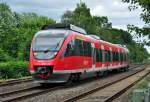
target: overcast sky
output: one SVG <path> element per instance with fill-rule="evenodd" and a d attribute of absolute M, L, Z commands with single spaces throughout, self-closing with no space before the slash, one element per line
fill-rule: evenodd
<path fill-rule="evenodd" d="M 128 5 L 124 3 L 121 2 L 121 0 L 83 0 L 81 1 L 85 2 L 90 9 L 92 15 L 105 16 L 107 16 L 110 21 L 111 23 L 112 21 L 113 27 L 115 27 L 125 29 L 127 24 L 132 24 L 142 27 L 144 24 L 140 19 L 139 15 L 141 11 L 140 9 L 130 12 L 128 9 Z M 80 2 L 80 0 L 0 0 L 0 1 L 5 2 L 10 6 L 13 11 L 20 12 L 34 12 L 40 15 L 41 15 L 47 16 L 54 19 L 59 22 L 62 14 L 67 10 L 74 10 L 76 6 L 76 4 Z"/>
<path fill-rule="evenodd" d="M 90 10 L 92 15 L 103 16 L 107 16 L 110 22 L 112 22 L 112 26 L 115 28 L 118 28 L 126 30 L 126 25 L 128 24 L 132 24 L 140 27 L 144 26 L 144 21 L 143 23 L 141 19 L 140 21 L 140 17 L 141 9 L 136 10 L 131 12 L 128 10 L 128 4 L 122 3 L 121 0 L 80 0 L 82 1 L 86 3 L 86 4 Z M 12 10 L 20 13 L 25 12 L 32 12 L 36 13 L 40 15 L 48 16 L 48 17 L 52 18 L 58 22 L 59 22 L 62 15 L 66 10 L 71 10 L 72 12 L 75 8 L 77 6 L 75 5 L 81 1 L 79 0 L 0 0 L 0 2 L 5 2 L 9 5 Z M 149 47 L 149 51 L 150 53 L 150 49 Z"/>

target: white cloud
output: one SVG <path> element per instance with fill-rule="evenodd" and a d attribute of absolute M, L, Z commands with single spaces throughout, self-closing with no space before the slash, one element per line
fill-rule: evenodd
<path fill-rule="evenodd" d="M 92 15 L 105 16 L 107 16 L 110 21 L 113 25 L 114 27 L 126 29 L 125 25 L 126 26 L 128 24 L 132 24 L 141 26 L 145 24 L 140 20 L 140 19 L 139 15 L 141 11 L 141 9 L 131 12 L 128 9 L 128 4 L 120 2 L 122 1 L 120 0 L 83 0 L 81 1 L 85 2 L 90 9 Z M 60 18 L 63 13 L 67 10 L 71 10 L 75 9 L 76 5 L 76 4 L 80 2 L 80 0 L 62 0 L 64 1 L 56 0 L 29 0 L 31 1 L 23 0 L 2 0 L 2 1 L 7 3 L 11 8 L 13 11 L 20 12 L 34 12 L 40 15 L 42 15 L 50 17 L 58 21 L 60 21 Z"/>

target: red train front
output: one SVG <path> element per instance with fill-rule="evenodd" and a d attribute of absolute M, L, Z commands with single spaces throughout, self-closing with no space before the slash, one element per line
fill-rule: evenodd
<path fill-rule="evenodd" d="M 40 83 L 56 83 L 67 82 L 70 78 L 77 79 L 78 79 L 86 74 L 86 76 L 100 73 L 104 71 L 121 68 L 127 68 L 129 65 L 129 59 L 128 55 L 129 51 L 125 48 L 106 42 L 90 36 L 85 34 L 87 33 L 82 29 L 72 25 L 68 24 L 56 24 L 52 25 L 49 25 L 42 28 L 44 29 L 36 33 L 32 41 L 32 42 L 30 50 L 30 67 L 29 69 L 34 79 Z"/>

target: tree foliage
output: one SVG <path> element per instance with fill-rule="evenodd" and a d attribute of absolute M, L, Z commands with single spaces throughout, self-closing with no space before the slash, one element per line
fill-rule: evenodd
<path fill-rule="evenodd" d="M 144 46 L 145 45 L 150 46 L 150 28 L 146 27 L 140 28 L 136 26 L 132 25 L 129 25 L 127 26 L 128 32 L 132 33 L 133 37 L 133 38 L 137 40 L 137 44 L 138 43 Z M 144 39 L 145 38 L 147 39 Z"/>
<path fill-rule="evenodd" d="M 107 20 L 109 19 L 105 16 L 99 17 L 101 16 L 93 16 L 93 18 L 97 27 L 100 29 L 103 28 L 112 28 L 112 23 Z"/>
<path fill-rule="evenodd" d="M 112 26 L 111 22 L 109 22 L 107 17 L 101 16 L 92 16 L 90 13 L 90 9 L 85 5 L 86 4 L 81 2 L 80 4 L 77 4 L 77 6 L 74 11 L 67 11 L 62 15 L 61 22 L 64 23 L 70 23 L 79 26 L 87 30 L 89 34 L 91 33 L 100 36 L 100 38 L 106 41 L 108 41 L 112 43 L 121 44 L 126 45 L 129 49 L 131 52 L 131 59 L 133 62 L 140 61 L 144 60 L 145 59 L 149 56 L 147 51 L 146 50 L 143 45 L 138 44 L 133 41 L 132 38 L 131 34 L 125 31 L 117 29 L 113 29 Z M 144 53 L 139 55 L 138 53 Z"/>
<path fill-rule="evenodd" d="M 142 9 L 141 17 L 145 23 L 150 24 L 150 0 L 121 0 L 124 2 L 131 4 L 129 7 L 130 10 L 133 10 L 138 8 L 139 7 L 143 8 Z"/>
<path fill-rule="evenodd" d="M 90 15 L 90 10 L 91 9 L 87 8 L 86 4 L 81 2 L 82 3 L 77 4 L 77 6 L 73 12 L 70 11 L 66 11 L 62 16 L 61 21 L 63 23 L 70 23 L 78 26 L 84 28 L 87 32 L 92 34 L 93 33 L 98 33 L 97 26 L 96 27 L 95 22 L 91 14 Z"/>
<path fill-rule="evenodd" d="M 22 60 L 28 60 L 29 52 L 30 45 L 32 37 L 33 37 L 34 33 L 41 29 L 42 26 L 46 24 L 50 24 L 55 23 L 55 21 L 49 18 L 43 16 L 39 16 L 34 13 L 27 13 L 19 14 L 15 12 L 12 12 L 9 7 L 6 3 L 0 3 L 0 61 L 4 61 L 12 59 L 16 60 L 16 58 Z"/>
<path fill-rule="evenodd" d="M 24 13 L 20 14 L 15 12 L 12 12 L 8 5 L 4 3 L 0 3 L 0 61 L 19 60 L 28 60 L 31 41 L 32 38 L 35 33 L 40 30 L 43 25 L 56 23 L 53 19 L 35 14 L 36 13 Z M 141 61 L 147 58 L 148 54 L 146 50 L 145 50 L 143 46 L 136 43 L 132 40 L 132 36 L 128 32 L 121 30 L 117 29 L 113 29 L 112 26 L 111 22 L 109 22 L 107 17 L 99 16 L 92 16 L 90 12 L 90 9 L 85 5 L 87 4 L 80 2 L 82 3 L 78 4 L 74 11 L 66 11 L 63 15 L 61 19 L 62 24 L 63 23 L 71 23 L 80 27 L 84 28 L 88 33 L 89 34 L 95 34 L 99 36 L 103 39 L 110 42 L 120 44 L 125 44 L 130 49 L 131 53 L 131 57 L 133 61 Z M 149 30 L 144 30 L 149 33 Z"/>
<path fill-rule="evenodd" d="M 148 52 L 147 51 L 142 44 L 136 43 L 133 39 L 132 41 L 132 37 L 131 34 L 126 31 L 121 30 L 117 29 L 115 29 L 111 28 L 113 29 L 101 29 L 100 34 L 100 35 L 102 38 L 103 39 L 106 41 L 108 41 L 112 43 L 126 45 L 130 52 L 130 56 L 131 62 L 141 62 L 148 58 L 149 56 Z"/>

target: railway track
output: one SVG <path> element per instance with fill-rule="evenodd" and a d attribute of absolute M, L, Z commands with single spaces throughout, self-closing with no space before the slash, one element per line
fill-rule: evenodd
<path fill-rule="evenodd" d="M 11 80 L 3 82 L 0 83 L 0 87 L 5 86 L 7 86 L 17 84 L 24 82 L 28 82 L 33 81 L 32 78 L 22 78 L 24 79 L 19 79 Z"/>
<path fill-rule="evenodd" d="M 0 87 L 3 86 L 7 86 L 17 84 L 24 82 L 29 82 L 34 80 L 31 78 L 24 78 L 22 79 L 18 79 L 5 81 L 4 82 L 0 82 Z M 133 64 L 132 63 L 131 68 L 135 68 L 140 66 L 144 64 Z"/>
<path fill-rule="evenodd" d="M 40 94 L 44 94 L 46 92 L 52 91 L 62 88 L 59 86 L 52 86 L 48 88 L 43 88 L 40 86 L 35 86 L 37 87 L 32 87 L 24 89 L 14 91 L 5 93 L 1 93 L 0 96 L 1 97 L 0 102 L 14 102 L 19 100 L 24 99 L 31 97 L 33 97 Z"/>
<path fill-rule="evenodd" d="M 120 78 L 114 81 L 110 82 L 107 83 L 101 86 L 98 86 L 93 89 L 87 91 L 79 94 L 75 96 L 71 97 L 68 98 L 63 101 L 66 102 L 72 102 L 76 101 L 83 102 L 90 102 L 96 100 L 94 101 L 105 102 L 110 102 L 117 98 L 127 90 L 134 85 L 139 81 L 143 79 L 145 77 L 150 73 L 150 71 L 145 72 L 143 75 L 144 76 L 142 76 L 135 81 L 131 82 L 128 86 L 127 84 L 126 87 L 119 89 L 118 86 L 118 85 L 122 84 L 120 85 L 125 85 L 123 84 L 127 83 L 128 80 L 126 80 L 132 77 L 137 75 L 137 74 L 141 75 L 138 73 L 141 73 L 146 70 L 145 69 L 146 66 L 142 65 L 144 66 L 142 66 L 143 68 L 134 72 L 135 73 L 130 73 L 129 75 L 123 76 Z M 112 94 L 110 91 L 110 90 L 112 90 Z M 117 90 L 118 88 L 119 90 Z M 111 93 L 111 95 L 109 94 Z"/>
<path fill-rule="evenodd" d="M 12 91 L 1 93 L 0 94 L 0 102 L 2 101 L 3 102 L 8 102 L 13 101 L 24 100 L 24 99 L 36 96 L 42 94 L 52 91 L 53 91 L 64 88 L 69 87 L 71 86 L 62 85 L 61 87 L 60 85 L 55 87 L 53 86 L 45 88 L 43 88 L 39 86 L 35 86 L 22 89 Z M 82 81 L 81 79 L 81 82 L 73 84 L 73 86 L 80 85 L 86 83 L 86 81 Z M 25 80 L 21 80 L 21 82 L 19 82 L 19 80 L 18 79 L 17 83 L 21 83 L 22 81 L 25 82 L 27 81 Z M 139 66 L 139 65 L 137 66 L 132 66 L 132 68 L 140 67 Z M 8 84 L 5 85 L 12 85 L 8 83 Z M 90 80 L 87 80 L 87 84 L 88 82 Z M 11 82 L 14 83 L 15 85 L 15 82 Z M 92 78 L 91 80 L 93 80 Z"/>

